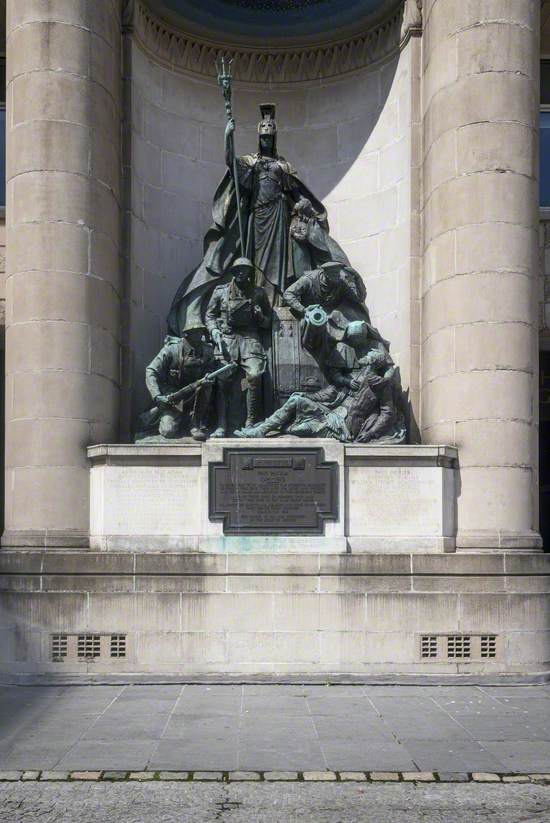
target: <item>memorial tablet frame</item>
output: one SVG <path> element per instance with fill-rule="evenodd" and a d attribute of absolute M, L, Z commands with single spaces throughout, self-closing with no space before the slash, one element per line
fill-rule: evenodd
<path fill-rule="evenodd" d="M 224 536 L 261 536 L 278 535 L 323 536 L 325 532 L 325 522 L 339 520 L 339 464 L 335 461 L 327 461 L 323 447 L 306 447 L 289 450 L 284 448 L 238 448 L 224 447 L 222 461 L 213 462 L 208 465 L 208 503 L 209 521 L 214 522 L 222 522 Z M 231 484 L 235 487 L 235 473 L 256 469 L 266 471 L 281 469 L 293 471 L 307 471 L 308 467 L 315 472 L 320 479 L 328 484 L 328 488 L 324 495 L 326 504 L 319 506 L 317 501 L 313 501 L 312 507 L 308 514 L 311 518 L 311 525 L 290 522 L 262 525 L 232 521 L 233 510 L 222 499 L 221 484 L 228 474 L 232 477 Z M 273 463 L 278 460 L 283 461 L 286 465 L 266 465 L 266 461 Z M 254 467 L 254 461 L 265 464 Z M 246 461 L 253 466 L 245 466 L 241 465 Z M 297 474 L 294 479 L 300 479 Z"/>

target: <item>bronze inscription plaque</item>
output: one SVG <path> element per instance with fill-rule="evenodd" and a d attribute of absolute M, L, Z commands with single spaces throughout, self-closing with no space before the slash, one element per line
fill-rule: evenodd
<path fill-rule="evenodd" d="M 280 449 L 229 449 L 224 449 L 224 460 L 220 463 L 211 463 L 209 467 L 209 515 L 211 520 L 222 520 L 225 535 L 323 535 L 325 521 L 338 519 L 338 465 L 334 462 L 325 462 L 323 448 Z"/>

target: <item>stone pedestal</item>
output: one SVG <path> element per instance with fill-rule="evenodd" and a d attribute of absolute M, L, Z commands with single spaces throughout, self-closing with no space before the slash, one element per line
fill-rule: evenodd
<path fill-rule="evenodd" d="M 550 556 L 500 552 L 493 554 L 350 554 L 302 553 L 225 554 L 128 551 L 20 551 L 0 551 L 0 680 L 23 683 L 39 674 L 52 681 L 132 682 L 171 678 L 177 682 L 204 680 L 247 682 L 294 678 L 301 682 L 367 682 L 371 679 L 403 683 L 409 678 L 431 676 L 436 683 L 501 680 L 526 682 L 547 677 L 550 656 L 549 603 Z M 86 643 L 95 646 L 95 656 L 86 656 Z"/>
<path fill-rule="evenodd" d="M 236 439 L 172 445 L 99 445 L 87 449 L 91 463 L 90 546 L 95 550 L 170 551 L 190 551 L 232 553 L 280 552 L 284 553 L 335 552 L 441 552 L 454 550 L 456 494 L 456 449 L 443 446 L 378 446 L 344 445 L 336 441 L 292 438 L 270 438 L 246 441 Z M 273 533 L 233 536 L 225 534 L 223 523 L 209 518 L 209 477 L 211 465 L 223 461 L 226 450 L 282 450 L 289 455 L 305 448 L 320 449 L 324 460 L 337 465 L 337 517 L 326 521 L 322 534 L 311 536 Z M 289 510 L 289 533 L 293 521 Z"/>

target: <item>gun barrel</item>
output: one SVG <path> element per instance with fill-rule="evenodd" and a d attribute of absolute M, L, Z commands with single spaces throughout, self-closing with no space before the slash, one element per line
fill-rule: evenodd
<path fill-rule="evenodd" d="M 218 369 L 212 372 L 207 376 L 210 378 L 215 378 L 229 371 L 234 369 L 237 364 L 233 362 L 231 362 L 226 364 Z"/>
<path fill-rule="evenodd" d="M 302 326 L 302 345 L 309 351 L 313 350 L 321 343 L 328 320 L 328 316 L 325 310 L 320 306 L 307 307 Z"/>

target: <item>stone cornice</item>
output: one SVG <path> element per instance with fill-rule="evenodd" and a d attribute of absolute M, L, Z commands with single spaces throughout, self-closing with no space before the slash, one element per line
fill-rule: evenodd
<path fill-rule="evenodd" d="M 159 61 L 175 69 L 209 77 L 215 77 L 214 61 L 221 53 L 234 58 L 234 77 L 239 81 L 275 84 L 310 81 L 335 77 L 353 72 L 383 60 L 405 44 L 411 36 L 420 34 L 422 29 L 422 0 L 407 0 L 387 18 L 372 28 L 345 39 L 311 46 L 273 47 L 257 48 L 205 39 L 186 32 L 166 22 L 151 10 L 143 0 L 130 0 L 126 7 L 125 30 L 130 30 L 145 49 Z"/>

